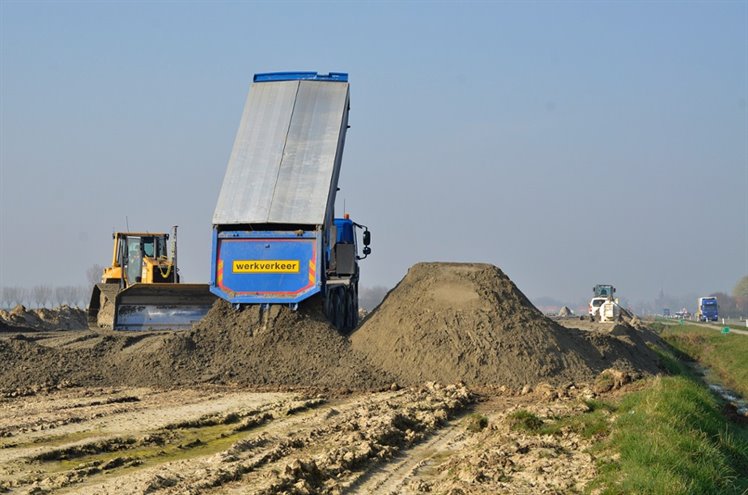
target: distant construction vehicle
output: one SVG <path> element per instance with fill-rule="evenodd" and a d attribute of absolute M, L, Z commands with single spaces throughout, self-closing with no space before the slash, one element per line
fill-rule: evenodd
<path fill-rule="evenodd" d="M 590 300 L 588 313 L 592 319 L 597 319 L 602 321 L 611 320 L 617 318 L 619 313 L 618 300 L 614 296 L 616 290 L 614 286 L 607 284 L 598 284 L 593 287 L 593 298 Z"/>
<path fill-rule="evenodd" d="M 616 290 L 614 286 L 607 284 L 598 284 L 593 287 L 593 291 L 594 297 L 602 297 L 606 298 L 610 296 L 614 296 Z"/>
<path fill-rule="evenodd" d="M 104 269 L 101 282 L 93 287 L 88 310 L 88 324 L 91 329 L 138 330 L 188 328 L 205 315 L 215 300 L 206 284 L 180 284 L 176 261 L 176 227 L 173 229 L 171 257 L 168 248 L 169 234 L 144 232 L 114 232 L 113 237 L 114 242 L 111 266 Z"/>
<path fill-rule="evenodd" d="M 703 322 L 714 321 L 718 321 L 718 317 L 719 307 L 717 298 L 713 296 L 703 297 L 698 298 L 697 305 L 696 319 Z"/>
<path fill-rule="evenodd" d="M 213 217 L 212 263 L 210 291 L 237 306 L 283 304 L 293 307 L 317 294 L 321 294 L 328 319 L 340 330 L 346 332 L 352 330 L 358 323 L 358 302 L 359 260 L 368 256 L 371 235 L 367 227 L 353 221 L 346 215 L 335 219 L 334 209 L 349 114 L 349 92 L 348 75 L 344 73 L 284 72 L 254 75 Z M 356 229 L 363 229 L 363 256 L 359 256 Z"/>

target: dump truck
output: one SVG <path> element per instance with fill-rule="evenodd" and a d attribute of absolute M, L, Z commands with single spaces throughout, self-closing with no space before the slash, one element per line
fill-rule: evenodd
<path fill-rule="evenodd" d="M 98 330 L 146 330 L 187 328 L 202 318 L 209 310 L 216 298 L 210 291 L 207 284 L 181 284 L 178 272 L 176 242 L 177 226 L 173 228 L 171 255 L 168 248 L 169 234 L 161 232 L 113 232 L 113 251 L 111 265 L 103 270 L 101 281 L 93 287 L 87 313 L 89 329 Z"/>
<path fill-rule="evenodd" d="M 349 114 L 349 86 L 347 73 L 284 72 L 256 74 L 251 85 L 212 219 L 211 292 L 237 306 L 284 304 L 296 310 L 299 304 L 312 298 L 321 298 L 327 318 L 343 333 L 352 330 L 358 323 L 358 301 L 359 261 L 370 254 L 371 233 L 367 227 L 350 219 L 348 214 L 336 218 L 334 210 Z M 363 231 L 363 248 L 360 256 L 357 233 Z"/>

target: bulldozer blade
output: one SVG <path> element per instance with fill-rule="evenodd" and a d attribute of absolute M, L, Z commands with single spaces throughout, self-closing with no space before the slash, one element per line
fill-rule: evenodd
<path fill-rule="evenodd" d="M 113 328 L 115 315 L 114 306 L 117 294 L 121 290 L 119 284 L 113 283 L 102 283 L 94 285 L 90 299 L 87 315 L 88 325 L 90 329 L 98 331 L 102 329 L 107 329 L 111 330 Z"/>
<path fill-rule="evenodd" d="M 217 298 L 210 292 L 208 284 L 168 284 L 135 284 L 119 292 L 116 297 L 116 313 L 114 323 L 114 330 L 144 330 L 177 329 L 189 328 L 205 316 Z"/>

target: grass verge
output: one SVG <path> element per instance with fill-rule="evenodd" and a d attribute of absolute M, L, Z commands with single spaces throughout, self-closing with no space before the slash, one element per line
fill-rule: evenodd
<path fill-rule="evenodd" d="M 661 494 L 741 494 L 748 490 L 748 428 L 729 422 L 722 414 L 722 405 L 704 386 L 685 375 L 653 378 L 652 385 L 646 389 L 626 395 L 618 405 L 617 415 L 611 427 L 611 433 L 605 442 L 605 450 L 613 454 L 599 465 L 601 473 L 595 485 L 602 488 L 604 494 L 642 493 Z"/>
<path fill-rule="evenodd" d="M 599 463 L 600 475 L 592 487 L 602 489 L 602 494 L 730 494 L 741 495 L 748 492 L 748 427 L 730 421 L 723 413 L 723 403 L 711 393 L 702 381 L 672 352 L 660 351 L 663 364 L 672 375 L 653 378 L 650 387 L 626 395 L 619 401 L 609 435 L 600 447 L 609 455 Z"/>
<path fill-rule="evenodd" d="M 738 392 L 745 397 L 748 397 L 748 336 L 731 333 L 722 334 L 718 331 L 695 325 L 664 325 L 660 333 L 663 338 L 679 350 L 692 357 L 715 372 L 724 384 Z"/>
<path fill-rule="evenodd" d="M 511 428 L 535 434 L 559 434 L 571 430 L 585 437 L 599 439 L 590 452 L 597 458 L 599 475 L 588 488 L 589 492 L 609 495 L 628 494 L 706 494 L 725 494 L 744 495 L 748 493 L 748 425 L 731 422 L 723 413 L 723 405 L 677 356 L 669 352 L 661 352 L 662 361 L 671 376 L 661 376 L 651 379 L 648 387 L 627 394 L 615 402 L 587 401 L 588 412 L 559 418 L 541 419 L 526 410 L 515 411 L 509 418 Z"/>

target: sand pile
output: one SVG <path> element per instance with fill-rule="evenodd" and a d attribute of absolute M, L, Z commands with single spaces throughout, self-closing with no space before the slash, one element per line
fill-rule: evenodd
<path fill-rule="evenodd" d="M 470 385 L 487 384 L 500 384 L 515 386 L 545 382 L 556 383 L 588 381 L 604 369 L 615 368 L 633 372 L 657 373 L 657 356 L 643 344 L 611 335 L 564 328 L 542 314 L 499 268 L 486 264 L 446 263 L 420 263 L 412 267 L 402 281 L 387 296 L 383 302 L 351 337 L 353 348 L 368 356 L 371 362 L 399 378 L 402 384 L 412 384 L 432 380 L 448 383 L 462 380 Z"/>
<path fill-rule="evenodd" d="M 62 305 L 52 309 L 43 308 L 28 310 L 23 305 L 19 305 L 10 311 L 0 310 L 0 331 L 14 331 L 19 329 L 28 330 L 60 330 L 83 329 L 87 328 L 86 314 L 84 310 L 66 305 Z"/>

